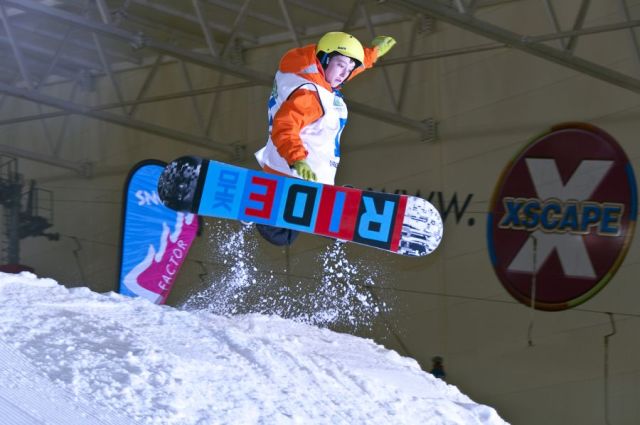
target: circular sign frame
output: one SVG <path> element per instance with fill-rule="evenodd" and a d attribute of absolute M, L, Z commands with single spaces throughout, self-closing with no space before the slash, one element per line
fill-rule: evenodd
<path fill-rule="evenodd" d="M 614 138 L 601 129 L 589 124 L 572 122 L 554 126 L 531 140 L 505 167 L 497 183 L 491 200 L 487 223 L 487 234 L 489 254 L 494 270 L 505 289 L 520 302 L 540 310 L 557 311 L 572 308 L 587 301 L 604 288 L 622 264 L 633 238 L 637 215 L 637 186 L 632 166 L 626 154 Z"/>

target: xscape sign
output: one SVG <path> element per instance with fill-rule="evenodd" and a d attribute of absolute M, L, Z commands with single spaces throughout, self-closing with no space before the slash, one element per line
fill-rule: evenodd
<path fill-rule="evenodd" d="M 510 294 L 523 303 L 530 306 L 533 292 L 535 308 L 543 310 L 564 310 L 585 302 L 603 288 L 613 276 L 624 259 L 633 235 L 637 212 L 637 194 L 634 173 L 625 152 L 611 136 L 599 128 L 584 123 L 569 123 L 556 126 L 533 140 L 506 166 L 495 189 L 491 202 L 487 229 L 490 257 L 497 276 Z"/>

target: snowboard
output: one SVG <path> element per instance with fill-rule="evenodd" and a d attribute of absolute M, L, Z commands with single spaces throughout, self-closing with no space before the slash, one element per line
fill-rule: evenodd
<path fill-rule="evenodd" d="M 436 208 L 426 200 L 412 196 L 362 190 L 356 188 L 328 185 L 244 168 L 194 156 L 183 156 L 169 163 L 161 174 L 158 184 L 158 194 L 164 205 L 177 211 L 193 213 L 198 215 L 251 222 L 280 227 L 347 241 L 380 249 L 406 256 L 424 256 L 433 252 L 441 242 L 443 230 L 443 222 Z"/>

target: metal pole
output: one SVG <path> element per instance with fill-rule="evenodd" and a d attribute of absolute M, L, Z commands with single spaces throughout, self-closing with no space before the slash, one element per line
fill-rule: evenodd
<path fill-rule="evenodd" d="M 6 245 L 7 249 L 6 254 L 6 260 L 8 264 L 19 264 L 20 232 L 19 234 L 22 185 L 22 180 L 17 168 L 17 160 L 14 158 L 6 158 L 9 160 L 0 165 L 7 172 L 3 172 L 6 182 L 2 195 L 0 198 L 0 203 L 4 208 L 4 229 L 7 239 Z"/>
<path fill-rule="evenodd" d="M 403 75 L 401 81 L 400 93 L 398 97 L 396 110 L 401 112 L 403 109 L 404 102 L 406 95 L 408 85 L 408 81 L 410 77 L 411 67 L 411 62 L 409 62 L 404 66 Z M 411 31 L 411 35 L 409 40 L 408 53 L 410 57 L 413 55 L 415 44 L 421 17 L 419 16 L 415 16 Z"/>
<path fill-rule="evenodd" d="M 583 0 L 577 15 L 573 30 L 578 30 L 582 29 L 590 4 L 590 0 Z M 565 50 L 574 53 L 578 40 L 577 36 L 572 36 L 568 42 Z"/>
<path fill-rule="evenodd" d="M 248 11 L 247 15 L 252 18 L 256 19 L 274 26 L 285 28 L 287 27 L 286 23 L 274 17 L 253 11 Z M 216 0 L 200 0 L 200 1 L 236 12 L 240 12 L 243 6 L 238 6 L 237 4 L 233 4 L 226 1 Z"/>
<path fill-rule="evenodd" d="M 398 112 L 398 104 L 394 93 L 392 87 L 390 78 L 388 72 L 385 68 L 382 68 L 382 72 L 390 102 L 394 112 Z M 367 27 L 372 39 L 376 36 L 370 17 L 364 5 L 360 2 L 360 9 L 365 21 Z"/>
<path fill-rule="evenodd" d="M 631 41 L 632 42 L 638 63 L 640 63 L 640 47 L 635 29 L 631 28 L 629 29 Z M 628 22 L 632 22 L 630 12 L 626 0 L 619 0 L 621 9 L 626 21 Z"/>
<path fill-rule="evenodd" d="M 545 6 L 550 19 L 553 26 L 557 33 L 561 32 L 561 28 L 554 8 L 550 0 L 544 0 Z M 565 49 L 567 46 L 566 40 L 563 38 L 558 39 L 560 49 Z"/>
<path fill-rule="evenodd" d="M 63 143 L 66 132 L 68 126 L 70 115 L 65 115 L 63 121 L 61 129 L 53 152 L 55 156 L 58 156 Z M 71 92 L 69 96 L 69 101 L 74 102 L 78 86 L 78 82 L 74 82 L 72 86 Z"/>
<path fill-rule="evenodd" d="M 221 55 L 224 58 L 229 49 L 233 44 L 235 42 L 237 33 L 245 18 L 248 11 L 251 0 L 245 0 L 234 22 L 230 33 L 227 41 L 223 48 Z"/>
<path fill-rule="evenodd" d="M 348 14 L 347 13 L 347 18 L 344 22 L 342 27 L 342 31 L 345 32 L 347 31 L 349 27 L 351 27 L 355 18 L 355 15 L 360 5 L 361 1 L 362 0 L 356 0 L 353 4 Z"/>
<path fill-rule="evenodd" d="M 530 347 L 533 346 L 533 340 L 532 336 L 534 323 L 534 318 L 536 299 L 537 273 L 537 239 L 533 234 L 531 236 L 533 243 L 533 269 L 531 281 L 531 292 L 530 299 L 531 297 L 530 309 L 530 322 L 528 330 L 528 344 Z"/>
<path fill-rule="evenodd" d="M 206 23 L 204 16 L 200 6 L 200 0 L 191 0 L 199 23 L 209 50 L 212 56 L 217 57 L 218 53 L 215 45 L 215 41 L 212 36 Z"/>
<path fill-rule="evenodd" d="M 68 26 L 64 36 L 58 45 L 49 66 L 46 71 L 41 77 L 35 87 L 35 90 L 38 90 L 46 79 L 51 73 L 55 67 L 63 47 L 66 45 L 69 35 L 71 34 L 72 28 L 71 26 Z"/>
<path fill-rule="evenodd" d="M 135 100 L 138 101 L 144 98 L 153 80 L 159 69 L 159 65 L 161 64 L 163 59 L 163 55 L 158 55 L 155 60 L 153 65 L 146 77 Z M 127 115 L 131 118 L 133 118 L 137 109 L 138 103 L 133 103 L 130 108 Z"/>
<path fill-rule="evenodd" d="M 95 0 L 102 20 L 104 23 L 109 24 L 112 22 L 111 15 L 108 7 L 105 1 L 106 0 Z"/>
<path fill-rule="evenodd" d="M 289 12 L 284 0 L 279 0 L 279 4 L 284 17 L 290 32 L 292 39 L 298 47 L 302 46 L 298 37 L 297 32 L 290 17 Z"/>
<path fill-rule="evenodd" d="M 608 425 L 610 424 L 610 420 L 609 415 L 610 411 L 609 406 L 610 402 L 609 397 L 609 341 L 610 337 L 614 336 L 617 332 L 613 314 L 611 313 L 607 313 L 610 320 L 612 331 L 604 337 L 604 397 L 605 423 Z"/>
<path fill-rule="evenodd" d="M 459 12 L 464 14 L 465 12 L 466 14 L 466 8 L 463 2 L 463 0 L 453 0 L 454 3 Z"/>
<path fill-rule="evenodd" d="M 470 0 L 468 5 L 467 8 L 467 13 L 471 15 L 473 15 L 474 14 L 477 7 L 477 0 Z"/>
<path fill-rule="evenodd" d="M 124 99 L 121 91 L 120 86 L 113 73 L 111 67 L 103 50 L 102 45 L 98 36 L 96 33 L 92 33 L 92 36 L 97 49 L 97 52 L 103 68 L 112 84 L 114 90 L 116 95 L 117 99 L 122 103 Z M 123 115 L 127 115 L 127 111 L 123 105 L 122 109 Z"/>
<path fill-rule="evenodd" d="M 206 132 L 202 113 L 196 97 L 192 96 L 190 98 L 192 106 L 199 128 L 203 135 L 206 135 Z M 193 84 L 185 62 L 181 60 L 181 70 L 187 87 L 191 92 L 193 89 Z"/>
<path fill-rule="evenodd" d="M 20 221 L 21 195 L 22 185 L 17 181 L 10 183 L 9 190 L 10 202 L 8 206 L 4 206 L 7 210 L 7 221 L 6 221 L 8 241 L 8 249 L 7 256 L 8 264 L 20 264 L 20 237 L 19 233 Z"/>
<path fill-rule="evenodd" d="M 205 135 L 210 136 L 213 127 L 213 123 L 215 119 L 215 115 L 217 111 L 220 97 L 215 91 L 210 102 L 209 114 L 205 130 Z M 219 73 L 217 81 L 217 86 L 220 86 L 224 80 L 225 74 Z"/>

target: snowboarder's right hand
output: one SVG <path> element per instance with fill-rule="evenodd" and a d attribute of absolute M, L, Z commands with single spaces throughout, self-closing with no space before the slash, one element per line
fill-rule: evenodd
<path fill-rule="evenodd" d="M 312 181 L 317 181 L 316 174 L 309 165 L 306 160 L 299 160 L 294 162 L 292 166 L 300 177 L 305 180 Z"/>

